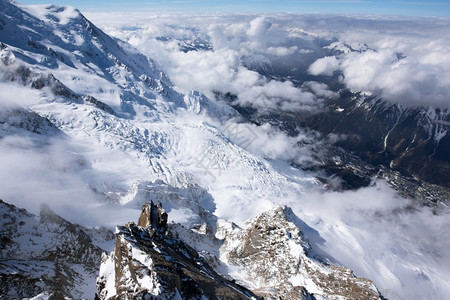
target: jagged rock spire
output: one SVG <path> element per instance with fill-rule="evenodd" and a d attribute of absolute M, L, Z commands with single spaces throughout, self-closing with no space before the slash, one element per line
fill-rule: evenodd
<path fill-rule="evenodd" d="M 155 204 L 151 200 L 143 205 L 142 212 L 137 225 L 131 222 L 124 226 L 117 226 L 116 231 L 116 241 L 114 251 L 109 255 L 103 255 L 97 282 L 98 292 L 96 299 L 108 300 L 131 299 L 233 299 L 263 300 L 251 291 L 233 281 L 227 279 L 218 274 L 196 250 L 183 241 L 175 237 L 170 232 L 162 238 L 161 235 L 168 230 L 166 213 L 159 202 Z"/>
<path fill-rule="evenodd" d="M 168 215 L 162 207 L 161 203 L 157 201 L 157 204 L 154 204 L 153 201 L 147 201 L 142 207 L 142 211 L 138 221 L 138 225 L 142 227 L 150 227 L 157 232 L 164 233 L 167 231 L 167 227 Z"/>

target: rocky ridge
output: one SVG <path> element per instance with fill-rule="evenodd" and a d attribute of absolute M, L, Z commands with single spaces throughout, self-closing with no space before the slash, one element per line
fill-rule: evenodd
<path fill-rule="evenodd" d="M 221 262 L 216 258 L 217 264 L 209 264 L 212 255 L 193 248 L 183 240 L 179 224 L 167 225 L 168 216 L 160 203 L 155 204 L 151 201 L 143 205 L 138 224 L 132 223 L 117 227 L 115 250 L 108 255 L 103 255 L 98 280 L 99 299 L 116 299 L 143 298 L 147 296 L 157 296 L 163 299 L 196 299 L 203 296 L 209 299 L 247 299 L 260 297 L 266 299 L 314 299 L 319 296 L 329 299 L 383 299 L 376 287 L 370 280 L 356 277 L 351 270 L 320 261 L 312 255 L 312 251 L 301 229 L 295 224 L 300 222 L 289 208 L 280 207 L 264 213 L 249 222 L 245 230 L 226 222 L 218 221 L 216 237 L 207 232 L 198 232 L 195 234 L 207 236 L 218 241 Z M 233 280 L 234 273 L 225 274 L 226 279 L 214 270 L 223 266 L 223 262 L 238 269 L 238 276 Z"/>
<path fill-rule="evenodd" d="M 168 231 L 167 220 L 167 214 L 160 204 L 149 202 L 144 205 L 137 226 L 134 222 L 123 226 L 118 226 L 116 230 L 116 241 L 114 251 L 109 255 L 103 255 L 99 275 L 97 282 L 99 288 L 98 299 L 147 299 L 152 296 L 161 299 L 257 299 L 253 293 L 231 281 L 226 280 L 213 270 L 197 251 L 181 240 L 173 237 Z"/>
<path fill-rule="evenodd" d="M 247 226 L 243 229 L 237 228 L 227 229 L 223 227 L 219 234 L 225 236 L 224 242 L 221 248 L 221 259 L 239 268 L 240 276 L 244 282 L 251 282 L 254 292 L 268 299 L 303 299 L 307 295 L 321 296 L 330 299 L 381 299 L 382 297 L 375 286 L 370 280 L 356 277 L 351 270 L 336 266 L 315 255 L 312 249 L 299 226 L 301 222 L 288 207 L 279 207 L 266 212 L 247 222 Z"/>
<path fill-rule="evenodd" d="M 77 299 L 88 297 L 92 293 L 98 266 L 103 250 L 95 244 L 113 239 L 113 233 L 104 228 L 97 228 L 89 229 L 79 225 L 71 223 L 53 212 L 46 204 L 42 205 L 39 216 L 35 216 L 24 209 L 20 209 L 13 205 L 0 201 L 0 299 L 12 299 L 33 297 L 42 293 L 58 298 L 67 297 Z"/>

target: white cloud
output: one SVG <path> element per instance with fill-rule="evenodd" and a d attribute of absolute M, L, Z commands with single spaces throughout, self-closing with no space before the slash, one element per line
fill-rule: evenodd
<path fill-rule="evenodd" d="M 294 87 L 292 83 L 288 81 L 282 82 L 272 80 L 260 85 L 252 85 L 238 93 L 239 101 L 242 104 L 248 106 L 253 106 L 260 109 L 270 108 L 271 109 L 279 109 L 287 111 L 296 111 L 301 109 L 305 109 L 308 105 L 314 105 L 316 99 L 313 94 L 303 91 L 298 88 Z"/>
<path fill-rule="evenodd" d="M 310 234 L 313 250 L 325 251 L 335 260 L 354 271 L 357 276 L 361 276 L 373 279 L 384 296 L 390 299 L 411 299 L 419 297 L 430 298 L 445 298 L 450 292 L 448 283 L 450 276 L 446 267 L 450 261 L 450 256 L 447 250 L 450 246 L 450 234 L 446 229 L 450 224 L 448 210 L 444 210 L 439 214 L 434 214 L 431 208 L 409 209 L 410 201 L 399 197 L 388 185 L 378 180 L 373 186 L 354 191 L 318 193 L 312 192 L 301 199 L 299 203 L 293 203 L 294 212 L 320 233 L 320 237 Z"/>
<path fill-rule="evenodd" d="M 268 47 L 266 51 L 267 55 L 268 54 L 279 56 L 282 56 L 291 55 L 298 51 L 298 47 L 297 46 L 293 46 L 288 48 L 284 47 Z M 304 53 L 310 53 L 308 52 L 301 52 Z"/>
<path fill-rule="evenodd" d="M 68 207 L 80 210 L 84 206 L 92 206 L 95 198 L 92 192 L 87 188 L 82 178 L 89 170 L 89 166 L 78 156 L 69 150 L 64 140 L 54 139 L 47 137 L 32 136 L 28 137 L 11 135 L 0 139 L 0 153 L 2 153 L 2 163 L 0 167 L 0 184 L 1 198 L 6 201 L 28 209 L 34 213 L 38 213 L 40 203 L 47 203 L 59 210 L 67 211 Z M 80 219 L 87 221 L 84 217 L 76 216 Z"/>
<path fill-rule="evenodd" d="M 227 47 L 229 42 L 227 37 L 224 33 L 224 27 L 216 24 L 209 26 L 208 31 L 209 36 L 211 37 L 211 41 L 214 46 L 215 51 L 216 50 L 221 49 Z"/>
<path fill-rule="evenodd" d="M 10 82 L 6 83 L 4 82 L 0 82 L 0 90 L 2 91 L 0 94 L 0 109 L 6 109 L 16 107 L 28 107 L 39 102 L 40 100 L 39 92 L 35 90 L 25 89 L 22 87 Z"/>
<path fill-rule="evenodd" d="M 269 159 L 276 159 L 284 161 L 294 162 L 297 164 L 305 166 L 315 164 L 312 153 L 312 149 L 306 147 L 299 147 L 298 143 L 300 142 L 306 144 L 310 143 L 315 138 L 303 132 L 294 137 L 289 136 L 285 133 L 267 123 L 260 126 L 256 126 L 252 125 L 251 128 L 253 132 L 257 137 L 254 142 L 249 145 L 246 150 L 248 151 Z"/>
<path fill-rule="evenodd" d="M 314 50 L 308 49 L 301 49 L 297 51 L 301 54 L 310 54 L 314 53 Z"/>
<path fill-rule="evenodd" d="M 311 89 L 311 90 L 317 97 L 322 98 L 330 98 L 328 97 L 334 98 L 338 98 L 339 94 L 330 90 L 328 86 L 326 84 L 313 81 L 309 81 L 304 83 L 304 87 L 305 86 Z"/>
<path fill-rule="evenodd" d="M 270 61 L 262 55 L 266 54 L 281 56 L 293 55 L 298 50 L 297 46 L 281 46 L 267 47 L 266 45 L 273 40 L 272 35 L 277 34 L 268 19 L 264 17 L 239 17 L 237 22 L 231 24 L 221 22 L 199 25 L 200 19 L 190 20 L 181 24 L 173 24 L 173 18 L 163 22 L 159 19 L 156 25 L 152 19 L 150 24 L 139 23 L 136 30 L 126 30 L 120 31 L 120 27 L 109 32 L 127 41 L 160 63 L 163 69 L 167 72 L 175 87 L 184 92 L 188 92 L 193 89 L 201 91 L 209 97 L 214 98 L 213 92 L 231 93 L 237 96 L 240 103 L 263 109 L 272 108 L 293 111 L 307 109 L 314 104 L 315 98 L 314 94 L 306 92 L 287 81 L 283 82 L 267 79 L 244 66 L 249 61 L 248 57 L 252 58 L 252 67 L 263 67 Z M 203 33 L 207 34 L 209 39 L 205 43 L 211 42 L 215 51 L 202 50 L 182 52 L 178 41 L 190 40 L 204 38 Z M 163 41 L 154 38 L 166 35 L 175 40 Z M 201 34 L 195 28 L 200 28 L 205 31 Z M 193 22 L 195 26 L 190 27 L 189 22 Z"/>
<path fill-rule="evenodd" d="M 338 70 L 339 68 L 339 63 L 336 57 L 332 56 L 326 56 L 328 57 L 324 57 L 317 60 L 310 66 L 308 70 L 311 74 L 316 76 L 319 75 L 325 75 L 332 76 L 334 72 Z"/>
<path fill-rule="evenodd" d="M 250 27 L 247 31 L 247 34 L 252 37 L 261 38 L 262 38 L 271 27 L 272 25 L 267 18 L 263 17 L 257 17 L 250 22 Z"/>
<path fill-rule="evenodd" d="M 450 50 L 447 45 L 450 43 L 449 22 L 445 20 L 431 19 L 398 19 L 388 20 L 384 19 L 342 18 L 329 21 L 329 27 L 333 26 L 338 33 L 336 37 L 339 42 L 333 41 L 330 47 L 344 52 L 336 53 L 335 60 L 329 57 L 319 58 L 309 68 L 310 73 L 314 75 L 332 75 L 334 70 L 343 73 L 343 82 L 350 88 L 356 90 L 369 91 L 382 97 L 387 100 L 408 106 L 427 105 L 442 107 L 449 107 L 448 96 L 450 92 Z M 347 26 L 343 21 L 347 19 Z"/>
<path fill-rule="evenodd" d="M 448 96 L 450 93 L 450 71 L 441 65 L 432 64 L 436 61 L 436 56 L 429 54 L 421 60 L 432 63 L 423 63 L 412 57 L 398 58 L 397 52 L 392 48 L 383 48 L 376 51 L 370 50 L 359 52 L 349 52 L 338 57 L 327 57 L 316 60 L 309 68 L 310 73 L 314 75 L 326 75 L 331 76 L 334 72 L 339 71 L 343 74 L 343 82 L 350 88 L 354 90 L 369 91 L 382 97 L 387 100 L 401 103 L 405 105 L 421 105 L 442 106 L 446 107 L 449 105 Z M 445 66 L 445 55 L 443 63 Z"/>

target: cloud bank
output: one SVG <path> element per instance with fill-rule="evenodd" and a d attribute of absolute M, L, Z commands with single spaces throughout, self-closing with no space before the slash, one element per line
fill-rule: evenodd
<path fill-rule="evenodd" d="M 320 102 L 320 96 L 309 94 L 301 88 L 301 81 L 319 81 L 325 76 L 337 78 L 350 89 L 368 92 L 378 95 L 389 101 L 407 106 L 429 105 L 439 107 L 449 107 L 448 97 L 450 90 L 450 23 L 449 19 L 427 18 L 378 17 L 278 14 L 255 15 L 235 14 L 212 14 L 194 15 L 190 14 L 162 15 L 133 14 L 136 24 L 125 24 L 107 14 L 88 14 L 108 32 L 129 42 L 161 63 L 177 87 L 184 90 L 197 89 L 211 96 L 210 91 L 230 92 L 238 95 L 243 104 L 256 106 L 267 105 L 288 110 L 302 109 Z M 294 81 L 293 87 L 278 83 L 279 79 L 263 78 L 254 71 L 264 75 L 266 70 L 279 69 L 283 65 L 287 74 L 281 81 Z M 210 45 L 209 50 L 187 51 L 179 46 L 188 40 Z M 169 37 L 161 40 L 160 36 Z M 290 92 L 282 92 L 285 88 Z"/>
<path fill-rule="evenodd" d="M 347 87 L 353 90 L 368 91 L 390 101 L 399 103 L 409 106 L 423 105 L 427 106 L 448 107 L 450 90 L 450 70 L 445 62 L 446 56 L 438 53 L 426 53 L 420 57 L 401 57 L 395 48 L 382 48 L 377 50 L 369 50 L 361 52 L 351 52 L 340 55 L 321 58 L 315 61 L 309 68 L 309 72 L 314 75 L 324 75 L 331 76 L 337 72 L 342 75 L 341 80 Z"/>
<path fill-rule="evenodd" d="M 140 20 L 133 26 L 110 23 L 104 25 L 107 32 L 127 41 L 160 63 L 162 69 L 166 71 L 176 87 L 181 91 L 186 92 L 193 89 L 198 90 L 210 97 L 215 98 L 213 92 L 230 93 L 237 96 L 238 102 L 242 105 L 255 107 L 259 109 L 279 109 L 289 111 L 295 111 L 307 109 L 319 102 L 320 98 L 300 86 L 288 81 L 282 81 L 261 75 L 259 71 L 273 67 L 270 57 L 284 57 L 297 54 L 300 48 L 295 45 L 282 45 L 277 42 L 284 39 L 277 26 L 274 26 L 269 18 L 262 16 L 236 16 L 229 20 L 221 16 L 201 16 L 181 15 L 178 21 L 163 15 L 153 19 Z M 198 51 L 185 51 L 190 47 L 196 47 Z"/>
<path fill-rule="evenodd" d="M 316 250 L 324 250 L 335 260 L 353 270 L 357 276 L 365 276 L 375 281 L 385 298 L 392 299 L 447 298 L 450 292 L 450 275 L 445 267 L 450 263 L 450 256 L 447 250 L 450 245 L 450 235 L 446 228 L 450 225 L 449 210 L 444 210 L 439 214 L 434 213 L 432 209 L 426 207 L 411 209 L 409 201 L 400 197 L 382 181 L 378 181 L 372 186 L 355 191 L 317 193 L 311 192 L 301 200 L 301 205 L 293 205 L 295 213 L 321 233 L 319 238 L 305 228 L 305 233 Z"/>

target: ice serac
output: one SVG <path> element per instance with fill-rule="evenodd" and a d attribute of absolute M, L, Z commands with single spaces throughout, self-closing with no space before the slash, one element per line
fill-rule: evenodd
<path fill-rule="evenodd" d="M 370 280 L 356 277 L 351 270 L 324 262 L 314 257 L 309 244 L 306 240 L 301 229 L 297 224 L 301 222 L 294 214 L 290 208 L 284 207 L 278 207 L 262 214 L 247 223 L 247 227 L 243 229 L 234 228 L 233 230 L 219 229 L 221 235 L 225 236 L 224 243 L 221 249 L 221 259 L 241 269 L 238 275 L 242 281 L 254 287 L 253 291 L 267 299 L 301 299 L 310 294 L 331 299 L 383 299 L 375 286 Z"/>
<path fill-rule="evenodd" d="M 0 200 L 0 294 L 2 299 L 12 299 L 33 297 L 42 293 L 46 293 L 58 299 L 65 297 L 74 298 L 85 298 L 90 297 L 94 294 L 95 278 L 103 250 L 95 245 L 97 237 L 104 241 L 112 238 L 112 232 L 105 229 L 89 229 L 67 221 L 55 213 L 45 204 L 41 206 L 40 215 L 36 216 L 22 209 Z"/>
<path fill-rule="evenodd" d="M 129 223 L 124 226 L 118 226 L 116 230 L 116 241 L 114 251 L 109 255 L 103 255 L 97 282 L 99 292 L 97 297 L 101 299 L 146 299 L 152 296 L 161 299 L 258 299 L 252 292 L 222 277 L 210 267 L 197 251 L 181 240 L 172 236 L 167 227 L 167 215 L 161 206 L 150 201 L 143 205 L 142 212 L 138 223 L 144 226 Z"/>

